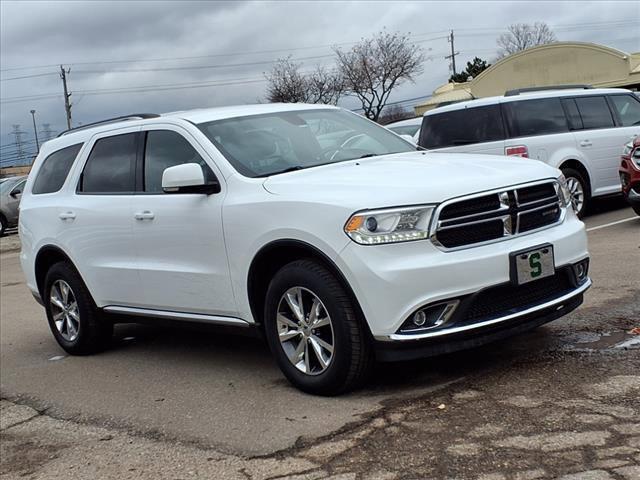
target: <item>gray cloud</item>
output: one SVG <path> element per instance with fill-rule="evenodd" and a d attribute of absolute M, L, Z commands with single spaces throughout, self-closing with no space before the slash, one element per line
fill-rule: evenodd
<path fill-rule="evenodd" d="M 242 2 L 159 2 L 152 1 L 72 2 L 20 2 L 2 1 L 1 6 L 0 58 L 3 78 L 45 73 L 50 75 L 0 83 L 1 99 L 59 93 L 59 97 L 2 104 L 0 111 L 0 144 L 11 143 L 11 124 L 18 123 L 30 134 L 32 129 L 29 109 L 36 108 L 39 122 L 49 122 L 55 131 L 65 128 L 60 78 L 56 75 L 56 64 L 72 65 L 69 81 L 74 103 L 73 111 L 74 123 L 93 121 L 107 116 L 136 111 L 164 111 L 258 101 L 264 94 L 263 72 L 269 71 L 269 64 L 191 69 L 186 67 L 216 66 L 270 61 L 290 54 L 297 58 L 331 55 L 330 45 L 354 42 L 384 28 L 390 31 L 410 32 L 433 59 L 426 62 L 424 74 L 413 84 L 401 85 L 393 95 L 392 101 L 427 95 L 449 77 L 448 64 L 444 57 L 449 47 L 443 36 L 452 28 L 456 33 L 457 64 L 461 66 L 475 55 L 490 59 L 496 54 L 495 38 L 511 23 L 545 21 L 553 27 L 559 39 L 601 43 L 627 51 L 640 51 L 640 33 L 637 28 L 609 28 L 594 23 L 628 20 L 640 17 L 640 4 L 633 2 Z M 81 95 L 82 91 L 193 82 L 228 82 L 246 78 L 250 83 L 203 88 L 194 88 L 149 92 Z M 309 69 L 317 63 L 332 65 L 332 58 L 320 58 L 303 62 Z M 147 60 L 210 55 L 206 58 L 151 62 Z M 81 64 L 116 60 L 136 60 L 132 63 Z M 181 67 L 175 70 L 145 71 L 149 69 Z M 45 66 L 17 71 L 12 67 Z M 356 104 L 347 98 L 343 105 L 350 107 Z M 123 74 L 118 70 L 141 70 Z M 277 50 L 270 53 L 245 53 Z"/>

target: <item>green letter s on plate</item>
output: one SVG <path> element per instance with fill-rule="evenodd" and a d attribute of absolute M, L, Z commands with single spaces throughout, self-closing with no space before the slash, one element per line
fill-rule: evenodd
<path fill-rule="evenodd" d="M 529 264 L 531 268 L 530 274 L 533 279 L 541 275 L 542 271 L 542 266 L 540 262 L 540 253 L 536 252 L 529 255 Z"/>

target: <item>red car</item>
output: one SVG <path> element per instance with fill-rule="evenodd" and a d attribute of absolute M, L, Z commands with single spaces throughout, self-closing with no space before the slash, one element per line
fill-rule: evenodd
<path fill-rule="evenodd" d="M 640 136 L 625 146 L 624 153 L 621 158 L 621 163 L 619 172 L 620 176 L 623 194 L 636 213 L 640 216 Z"/>

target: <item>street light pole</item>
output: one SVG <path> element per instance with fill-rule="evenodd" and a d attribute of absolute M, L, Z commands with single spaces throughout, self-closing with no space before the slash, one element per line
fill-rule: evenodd
<path fill-rule="evenodd" d="M 39 153 L 39 145 L 37 131 L 35 117 L 36 110 L 32 109 L 30 112 L 32 116 L 33 122 L 34 132 L 37 150 L 37 153 Z"/>

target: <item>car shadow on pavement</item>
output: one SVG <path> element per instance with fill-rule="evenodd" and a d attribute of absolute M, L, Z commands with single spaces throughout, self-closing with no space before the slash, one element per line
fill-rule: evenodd
<path fill-rule="evenodd" d="M 187 369 L 190 364 L 201 368 L 209 363 L 212 368 L 229 368 L 241 375 L 244 369 L 251 373 L 262 372 L 265 377 L 274 378 L 277 385 L 292 388 L 280 373 L 265 341 L 252 331 L 200 325 L 176 326 L 171 325 L 121 324 L 117 326 L 110 352 L 126 352 L 132 355 L 152 355 L 160 363 L 175 365 L 178 359 Z M 417 360 L 388 363 L 377 363 L 372 376 L 365 386 L 351 395 L 374 396 L 405 393 L 469 376 L 480 375 L 498 368 L 505 368 L 530 356 L 545 350 L 552 344 L 558 341 L 556 335 L 544 326 L 533 331 L 476 348 Z"/>

